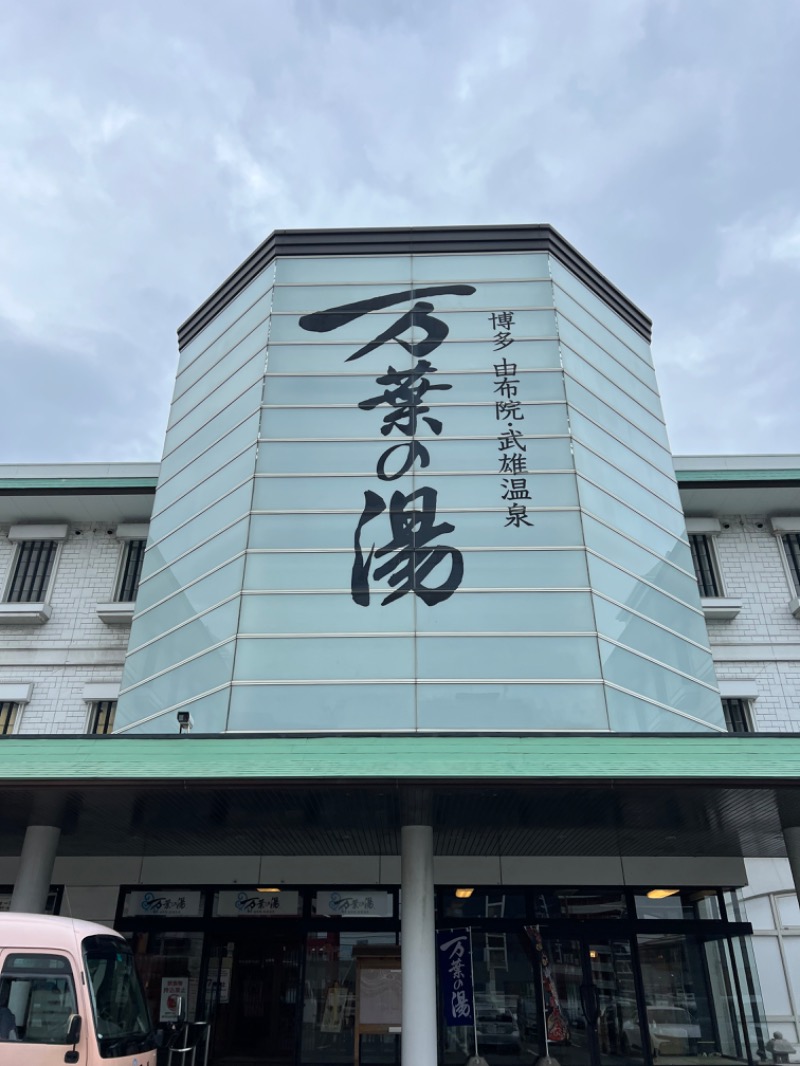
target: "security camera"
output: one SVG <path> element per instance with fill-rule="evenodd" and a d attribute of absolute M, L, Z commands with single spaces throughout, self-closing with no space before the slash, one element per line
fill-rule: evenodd
<path fill-rule="evenodd" d="M 180 733 L 190 732 L 194 724 L 191 714 L 187 711 L 177 711 L 177 719 Z"/>

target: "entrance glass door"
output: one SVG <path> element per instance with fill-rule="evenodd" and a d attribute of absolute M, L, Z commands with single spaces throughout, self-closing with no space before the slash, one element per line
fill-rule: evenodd
<path fill-rule="evenodd" d="M 542 1051 L 557 1059 L 562 1066 L 640 1066 L 644 1057 L 639 1029 L 630 941 L 626 938 L 604 939 L 583 936 L 572 938 L 558 937 L 532 930 L 531 934 L 540 966 L 545 1029 Z"/>
<path fill-rule="evenodd" d="M 213 1061 L 216 1066 L 245 1066 L 250 1063 L 269 1064 L 289 1064 L 296 1060 L 297 1017 L 301 968 L 301 936 L 277 933 L 271 929 L 256 929 L 254 924 L 216 941 L 210 953 L 207 988 L 213 1032 Z"/>

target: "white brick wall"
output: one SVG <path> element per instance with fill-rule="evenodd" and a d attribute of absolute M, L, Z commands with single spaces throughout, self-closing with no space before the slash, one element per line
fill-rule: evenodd
<path fill-rule="evenodd" d="M 714 540 L 725 595 L 743 601 L 739 616 L 729 621 L 709 623 L 708 630 L 719 680 L 753 679 L 759 696 L 752 705 L 755 729 L 762 731 L 800 731 L 800 620 L 794 618 L 787 607 L 793 593 L 783 562 L 781 544 L 772 533 L 766 516 L 729 516 L 721 519 L 722 531 Z"/>
<path fill-rule="evenodd" d="M 60 550 L 51 586 L 52 617 L 43 625 L 0 626 L 0 683 L 33 683 L 32 695 L 17 723 L 15 731 L 23 733 L 75 733 L 85 731 L 88 707 L 83 698 L 84 685 L 91 682 L 120 683 L 130 625 L 109 625 L 101 621 L 96 612 L 96 604 L 112 600 L 123 545 L 114 534 L 114 523 L 103 524 L 72 526 Z M 0 530 L 0 586 L 4 591 L 17 547 L 7 539 L 8 528 Z"/>

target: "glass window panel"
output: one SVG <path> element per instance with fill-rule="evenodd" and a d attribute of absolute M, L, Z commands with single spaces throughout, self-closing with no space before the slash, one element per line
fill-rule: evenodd
<path fill-rule="evenodd" d="M 600 454 L 605 454 L 606 444 L 612 441 L 615 447 L 626 449 L 629 454 L 639 457 L 641 462 L 646 462 L 673 480 L 675 479 L 673 459 L 669 451 L 626 421 L 616 418 L 611 408 L 606 407 L 606 415 L 602 421 L 607 426 L 614 422 L 614 437 L 580 412 L 575 406 L 570 409 L 571 426 L 574 436 Z"/>
<path fill-rule="evenodd" d="M 170 498 L 173 492 L 169 485 L 157 488 L 156 501 L 159 509 L 150 522 L 150 536 L 155 541 L 160 540 L 185 522 L 193 518 L 205 515 L 211 506 L 224 499 L 230 499 L 243 488 L 249 488 L 255 465 L 256 449 L 254 445 L 246 449 L 216 470 L 205 473 L 193 465 L 189 472 L 176 481 L 176 491 L 188 487 L 189 491 L 177 496 L 174 501 Z M 233 504 L 229 510 L 232 519 L 238 515 Z M 191 472 L 196 472 L 197 478 L 188 477 Z M 229 492 L 232 485 L 241 487 Z"/>
<path fill-rule="evenodd" d="M 312 511 L 292 514 L 256 514 L 252 516 L 249 543 L 252 548 L 352 548 L 355 528 L 361 515 L 354 512 L 349 514 L 317 514 Z M 507 540 L 506 515 L 502 512 L 473 512 L 463 511 L 449 516 L 448 520 L 458 521 L 459 548 L 502 546 L 502 542 Z M 543 546 L 580 546 L 582 541 L 581 516 L 577 510 L 553 511 L 537 511 L 531 508 L 529 515 L 536 531 L 537 541 Z"/>
<path fill-rule="evenodd" d="M 448 918 L 463 918 L 468 925 L 467 918 L 526 918 L 526 903 L 524 894 L 505 892 L 501 890 L 483 889 L 475 889 L 471 896 L 467 899 L 456 897 L 454 888 L 439 890 L 442 903 L 442 916 Z"/>
<path fill-rule="evenodd" d="M 374 680 L 411 679 L 414 675 L 414 640 L 410 637 L 374 636 L 360 639 L 332 638 L 240 638 L 238 642 L 234 678 L 243 681 L 300 680 Z"/>
<path fill-rule="evenodd" d="M 635 898 L 636 918 L 662 921 L 667 920 L 688 921 L 702 919 L 719 919 L 720 915 L 716 889 L 692 889 L 680 889 L 672 895 L 661 898 L 651 898 L 644 894 L 636 894 Z M 663 886 L 656 886 L 657 890 Z M 712 908 L 709 912 L 709 903 Z"/>
<path fill-rule="evenodd" d="M 184 469 L 198 457 L 218 441 L 235 439 L 240 427 L 247 421 L 248 417 L 256 415 L 256 425 L 260 419 L 260 406 L 262 387 L 260 380 L 233 402 L 221 410 L 208 422 L 193 430 L 189 429 L 188 438 L 182 441 L 168 436 L 162 467 L 167 466 L 167 473 L 162 480 L 167 480 L 171 475 Z M 236 452 L 241 448 L 232 443 L 231 447 Z"/>
<path fill-rule="evenodd" d="M 261 412 L 255 411 L 217 441 L 198 454 L 192 454 L 191 441 L 172 456 L 167 456 L 162 462 L 159 477 L 157 505 L 160 512 L 164 509 L 161 500 L 167 485 L 173 480 L 177 483 L 169 488 L 170 500 L 175 499 L 184 491 L 238 457 L 249 444 L 256 445 Z"/>
<path fill-rule="evenodd" d="M 312 731 L 385 730 L 410 731 L 415 728 L 414 687 L 413 683 L 372 685 L 249 685 L 238 683 L 232 689 L 228 730 L 271 731 Z"/>
<path fill-rule="evenodd" d="M 173 593 L 172 582 L 158 584 L 158 578 L 154 579 L 157 586 L 153 593 L 162 592 L 170 598 L 151 607 L 144 613 L 138 613 L 133 622 L 130 647 L 135 648 L 169 629 L 217 604 L 240 591 L 244 566 L 244 556 L 240 557 L 212 572 L 192 585 Z"/>
<path fill-rule="evenodd" d="M 133 685 L 236 634 L 239 604 L 236 598 L 167 634 L 160 635 L 157 641 L 138 651 L 129 652 L 126 659 L 126 685 Z"/>
<path fill-rule="evenodd" d="M 576 412 L 573 421 L 573 432 L 575 439 L 605 458 L 631 477 L 664 499 L 671 501 L 678 498 L 674 472 L 658 470 L 643 458 L 632 451 L 627 445 L 623 444 Z M 581 430 L 588 427 L 590 431 L 587 438 Z"/>
<path fill-rule="evenodd" d="M 507 679 L 536 680 L 592 680 L 600 677 L 596 640 L 592 637 L 558 636 L 524 637 L 502 636 L 417 637 L 417 676 L 423 680 L 450 679 L 500 680 Z"/>
<path fill-rule="evenodd" d="M 617 889 L 599 888 L 548 888 L 537 892 L 535 900 L 535 916 L 539 919 L 600 920 L 628 918 L 625 893 Z"/>
<path fill-rule="evenodd" d="M 590 423 L 603 427 L 637 453 L 648 459 L 652 464 L 662 469 L 669 469 L 665 460 L 665 454 L 671 462 L 666 428 L 647 416 L 648 426 L 636 425 L 623 416 L 610 405 L 584 387 L 572 378 L 566 377 L 565 388 L 570 405 L 570 414 L 577 411 Z M 589 440 L 590 428 L 586 428 L 587 440 Z"/>
<path fill-rule="evenodd" d="M 356 604 L 348 593 L 292 595 L 259 594 L 245 595 L 242 599 L 239 632 L 243 634 L 264 634 L 364 632 L 414 632 L 414 597 L 406 596 L 391 605 L 391 609 L 379 610 L 383 592 L 373 593 L 369 608 Z"/>
<path fill-rule="evenodd" d="M 416 686 L 419 728 L 426 730 L 466 730 L 485 731 L 487 721 L 491 721 L 493 730 L 606 730 L 608 726 L 601 684 L 510 684 L 477 682 L 446 685 L 420 683 Z"/>
<path fill-rule="evenodd" d="M 151 714 L 169 711 L 177 704 L 181 703 L 230 681 L 233 667 L 234 640 L 171 670 L 157 678 L 153 678 L 124 694 L 126 708 L 128 704 L 135 706 L 138 720 Z M 123 674 L 123 686 L 127 689 L 127 681 Z M 174 716 L 171 724 L 175 730 Z M 121 721 L 115 727 L 119 729 Z"/>
<path fill-rule="evenodd" d="M 353 282 L 366 283 L 400 282 L 411 286 L 411 256 L 356 256 L 302 257 L 280 256 L 276 262 L 276 282 L 280 284 L 326 284 L 334 280 L 339 283 Z"/>
<path fill-rule="evenodd" d="M 577 442 L 574 443 L 575 464 L 579 473 L 599 485 L 641 513 L 646 514 L 665 528 L 675 532 L 676 536 L 682 536 L 685 529 L 685 519 L 681 510 L 674 502 L 660 498 L 628 477 L 612 465 L 593 453 Z M 676 486 L 674 486 L 674 499 L 680 503 Z"/>
<path fill-rule="evenodd" d="M 353 952 L 355 945 L 394 945 L 397 935 L 393 932 L 343 932 L 334 928 L 330 930 L 309 933 L 306 943 L 305 984 L 302 1018 L 300 1062 L 304 1064 L 326 1063 L 336 1066 L 354 1062 L 355 965 Z M 398 1038 L 396 1034 L 373 1034 L 362 1037 L 361 1060 L 365 1065 L 372 1062 L 375 1055 L 381 1062 L 396 1063 L 399 1059 Z M 328 1011 L 338 1009 L 335 1027 L 326 1019 L 326 1007 L 329 1003 Z"/>
<path fill-rule="evenodd" d="M 636 352 L 641 359 L 647 363 L 652 361 L 649 344 L 644 337 L 622 320 L 606 303 L 590 290 L 561 263 L 553 257 L 550 264 L 551 274 L 557 286 L 576 300 Z"/>
<path fill-rule="evenodd" d="M 183 348 L 179 367 L 182 368 L 189 365 L 217 339 L 221 336 L 248 310 L 270 293 L 274 278 L 274 264 L 271 264 L 256 277 L 249 284 L 226 308 L 213 318 L 205 328 Z"/>
<path fill-rule="evenodd" d="M 463 569 L 462 588 L 584 588 L 588 585 L 583 551 L 545 550 L 521 552 L 472 551 L 463 553 Z M 258 552 L 248 555 L 244 587 L 253 591 L 350 589 L 353 560 L 352 552 L 331 551 L 327 552 Z M 429 588 L 450 587 L 449 576 L 452 571 L 451 557 L 447 554 L 426 578 Z M 379 581 L 374 579 L 374 568 L 369 580 L 373 591 L 389 595 L 393 587 L 388 584 L 389 574 Z M 455 533 L 448 537 L 455 540 Z"/>
<path fill-rule="evenodd" d="M 599 554 L 640 574 L 651 584 L 695 606 L 700 604 L 696 598 L 696 578 L 653 554 L 644 547 L 640 546 L 584 513 L 583 520 L 587 546 Z M 696 632 L 702 632 L 698 625 Z"/>
<path fill-rule="evenodd" d="M 355 419 L 353 407 L 337 408 L 293 408 L 265 407 L 262 412 L 261 436 L 266 439 L 290 439 L 303 438 L 339 440 L 377 435 L 374 428 L 365 431 L 360 420 Z M 437 416 L 443 423 L 442 436 L 480 436 L 491 438 L 507 428 L 505 423 L 498 419 L 495 404 L 488 402 L 482 405 L 446 407 Z M 541 403 L 523 404 L 520 410 L 524 417 L 515 428 L 537 435 L 555 435 L 569 433 L 566 404 L 545 402 Z M 429 438 L 438 439 L 423 422 L 417 435 Z"/>
<path fill-rule="evenodd" d="M 401 306 L 384 311 L 373 311 L 354 319 L 342 312 L 340 322 L 324 333 L 317 333 L 301 325 L 301 316 L 287 313 L 272 313 L 269 339 L 274 343 L 307 342 L 312 338 L 331 339 L 340 343 L 353 342 L 356 349 L 382 335 L 392 327 L 404 313 Z M 484 311 L 466 310 L 473 297 L 455 297 L 461 301 L 463 310 L 442 310 L 436 303 L 436 296 L 429 301 L 435 305 L 430 316 L 446 323 L 450 340 L 486 339 L 487 352 L 491 352 L 494 333 Z M 555 312 L 551 310 L 519 310 L 514 313 L 514 337 L 520 339 L 553 338 L 558 337 Z M 383 364 L 388 356 L 379 349 L 360 357 L 362 363 L 370 366 Z M 393 354 L 396 344 L 387 341 L 383 347 L 383 352 Z M 426 335 L 421 326 L 416 326 L 420 340 Z M 409 340 L 404 332 L 403 339 Z"/>
<path fill-rule="evenodd" d="M 427 299 L 435 304 L 436 311 L 463 308 L 466 299 L 472 307 L 494 310 L 501 308 L 536 308 L 553 306 L 552 284 L 548 281 L 526 281 L 521 282 L 485 283 L 466 282 L 475 286 L 476 292 L 471 296 L 443 293 Z M 275 289 L 273 307 L 274 311 L 307 313 L 382 297 L 393 291 L 404 291 L 385 283 L 354 285 L 278 285 Z M 393 306 L 396 310 L 405 311 L 420 297 L 411 295 L 404 301 Z M 415 283 L 417 289 L 429 286 Z M 407 291 L 416 291 L 410 285 Z"/>
<path fill-rule="evenodd" d="M 364 506 L 364 492 L 375 492 L 388 503 L 396 492 L 411 495 L 413 491 L 428 488 L 436 491 L 436 511 L 458 508 L 508 508 L 502 497 L 506 489 L 499 475 L 482 474 L 470 475 L 438 475 L 425 472 L 423 477 L 407 475 L 390 483 L 381 482 L 376 476 L 371 479 L 355 476 L 303 477 L 275 477 L 260 475 L 256 478 L 253 502 L 253 510 L 295 511 L 303 508 L 325 510 L 354 510 L 360 514 Z M 575 478 L 570 474 L 536 472 L 526 476 L 526 489 L 530 494 L 532 506 L 567 507 L 578 505 Z M 530 536 L 532 532 L 527 528 L 513 531 Z"/>
<path fill-rule="evenodd" d="M 132 946 L 136 961 L 136 967 L 145 989 L 151 1019 L 159 1019 L 161 1015 L 161 997 L 162 979 L 185 977 L 189 982 L 186 1006 L 188 1021 L 194 1021 L 197 998 L 204 936 L 202 932 L 182 931 L 133 933 Z"/>
<path fill-rule="evenodd" d="M 415 283 L 421 281 L 448 281 L 453 280 L 473 283 L 478 280 L 505 279 L 549 279 L 548 255 L 543 253 L 528 253 L 496 254 L 479 253 L 471 255 L 432 255 L 416 254 L 413 258 L 413 276 Z"/>
<path fill-rule="evenodd" d="M 776 897 L 780 922 L 782 928 L 796 927 L 800 927 L 800 902 L 795 894 L 783 895 Z M 749 913 L 749 903 L 748 905 L 748 915 Z"/>
<path fill-rule="evenodd" d="M 658 394 L 656 376 L 652 364 L 642 359 L 619 340 L 610 338 L 609 332 L 603 332 L 599 337 L 585 327 L 594 325 L 591 316 L 556 288 L 556 306 L 560 316 L 559 325 L 561 339 L 591 363 L 595 363 L 609 376 L 616 377 L 611 368 L 615 364 L 626 381 L 634 379 L 654 394 Z"/>
<path fill-rule="evenodd" d="M 745 905 L 746 920 L 752 923 L 755 930 L 773 930 L 775 926 L 770 899 L 767 895 L 762 897 L 749 898 L 744 901 Z"/>
<path fill-rule="evenodd" d="M 420 601 L 416 607 L 417 629 L 421 632 L 590 632 L 595 629 L 590 594 L 575 592 L 552 592 L 520 593 L 516 592 L 478 593 L 458 591 L 447 600 L 432 607 Z"/>
<path fill-rule="evenodd" d="M 264 374 L 266 367 L 266 348 L 264 338 L 260 331 L 255 331 L 229 352 L 222 353 L 216 363 L 182 393 L 174 398 L 171 406 L 168 427 L 170 428 L 205 401 L 213 401 L 215 391 L 220 388 L 233 376 L 240 373 L 247 374 L 252 372 L 253 379 Z"/>
<path fill-rule="evenodd" d="M 140 697 L 141 689 L 134 689 L 129 701 L 121 701 L 118 705 L 114 728 L 118 731 L 124 726 L 131 727 L 130 732 L 148 734 L 176 734 L 177 726 L 174 708 L 159 714 L 150 703 L 143 713 Z M 191 714 L 194 724 L 193 728 L 198 733 L 220 733 L 226 730 L 230 689 L 227 686 L 224 690 L 200 697 L 190 702 L 186 708 Z M 145 721 L 142 720 L 145 713 L 158 715 Z"/>
<path fill-rule="evenodd" d="M 205 542 L 217 532 L 233 525 L 236 519 L 245 516 L 249 509 L 252 488 L 249 481 L 215 503 L 208 506 L 199 513 L 194 509 L 190 511 L 191 519 L 171 533 L 167 532 L 172 523 L 166 524 L 165 535 L 156 546 L 164 563 L 167 564 L 191 549 Z M 149 547 L 145 557 L 154 549 Z"/>
<path fill-rule="evenodd" d="M 226 308 L 216 316 L 201 334 L 182 350 L 176 383 L 176 397 L 196 381 L 226 353 L 230 351 L 245 338 L 257 330 L 262 337 L 261 346 L 265 347 L 268 329 L 267 324 L 271 309 L 272 291 L 269 287 L 260 295 L 245 290 Z"/>
<path fill-rule="evenodd" d="M 703 614 L 692 610 L 613 566 L 598 559 L 589 552 L 588 559 L 591 584 L 597 591 L 651 619 L 702 644 L 708 641 Z"/>
<path fill-rule="evenodd" d="M 247 541 L 247 521 L 245 519 L 218 533 L 209 541 L 170 564 L 169 572 L 176 589 L 184 586 L 245 549 Z M 141 578 L 136 600 L 137 610 L 141 612 L 163 596 L 147 591 L 142 593 L 142 585 L 149 581 L 157 567 L 160 569 L 164 562 L 159 550 L 158 544 L 150 550 L 154 558 L 151 573 L 146 577 Z"/>
<path fill-rule="evenodd" d="M 175 419 L 167 431 L 165 449 L 171 453 L 197 431 L 229 412 L 242 411 L 239 419 L 228 418 L 227 426 L 235 425 L 246 414 L 260 404 L 263 390 L 263 370 L 262 357 L 256 357 L 235 373 L 209 395 L 179 419 Z M 251 401 L 253 396 L 252 406 L 247 406 Z"/>
<path fill-rule="evenodd" d="M 332 374 L 321 376 L 308 375 L 282 376 L 272 373 L 267 376 L 263 399 L 268 405 L 347 404 L 358 413 L 362 425 L 361 436 L 376 432 L 391 409 L 385 401 L 378 401 L 388 391 L 393 392 L 395 388 L 381 381 L 385 370 L 376 375 Z M 428 372 L 425 379 L 432 387 L 424 394 L 423 403 L 425 408 L 453 404 L 494 403 L 498 398 L 493 368 L 481 368 L 480 372 L 450 372 L 446 366 L 439 365 L 438 369 Z M 565 399 L 561 373 L 557 370 L 518 370 L 515 379 L 516 399 L 520 401 L 559 401 Z M 358 404 L 371 401 L 375 404 L 369 409 L 359 408 Z M 396 370 L 403 370 L 393 361 L 390 365 Z M 423 422 L 426 412 L 421 412 L 418 419 Z M 440 412 L 434 416 L 443 419 Z"/>
<path fill-rule="evenodd" d="M 751 943 L 757 966 L 764 1002 L 771 1015 L 791 1015 L 791 1008 L 786 976 L 780 953 L 778 937 L 760 936 L 753 937 Z"/>
<path fill-rule="evenodd" d="M 562 361 L 565 369 L 594 392 L 605 395 L 600 388 L 592 387 L 602 378 L 613 383 L 617 388 L 656 418 L 664 420 L 660 398 L 657 391 L 649 387 L 605 351 L 587 340 L 584 334 L 574 330 L 563 317 L 559 317 L 560 339 L 562 343 Z"/>
<path fill-rule="evenodd" d="M 632 692 L 637 693 L 698 718 L 714 722 L 722 715 L 718 710 L 712 719 L 703 714 L 704 703 L 711 700 L 713 694 L 703 697 L 701 686 L 695 682 L 639 657 L 630 652 L 608 643 L 600 639 L 600 649 L 604 677 L 609 681 Z M 709 684 L 715 684 L 713 665 L 709 655 L 709 664 L 704 676 L 698 678 Z"/>
<path fill-rule="evenodd" d="M 262 442 L 259 446 L 257 471 L 268 473 L 358 473 L 369 476 L 387 451 L 398 446 L 386 462 L 387 471 L 401 469 L 415 454 L 410 448 L 410 443 L 402 438 L 385 438 L 366 442 L 337 442 L 336 447 L 320 442 Z M 441 440 L 425 445 L 429 461 L 424 470 L 434 472 L 500 472 L 500 459 L 503 454 L 495 440 L 469 439 L 465 440 Z M 521 438 L 520 443 L 525 449 L 526 470 L 556 470 L 572 468 L 572 457 L 569 439 L 565 438 Z M 421 456 L 417 453 L 415 468 L 421 473 Z"/>
<path fill-rule="evenodd" d="M 787 969 L 790 976 L 791 984 L 795 1003 L 800 1003 L 800 937 L 793 936 L 783 937 L 783 943 L 786 959 Z M 775 1010 L 774 1006 L 770 1003 L 770 1009 Z"/>
<path fill-rule="evenodd" d="M 709 677 L 710 653 L 707 648 L 699 648 L 657 626 L 634 615 L 627 611 L 596 596 L 594 602 L 598 632 L 639 652 L 693 676 Z"/>
<path fill-rule="evenodd" d="M 360 361 L 346 362 L 351 348 L 327 340 L 316 344 L 287 344 L 269 343 L 268 368 L 272 374 L 327 373 L 335 371 L 344 375 L 364 374 Z M 483 340 L 471 341 L 451 341 L 448 337 L 437 350 L 434 363 L 441 373 L 459 370 L 476 370 L 492 374 L 496 357 Z M 554 339 L 516 340 L 513 349 L 514 360 L 521 370 L 540 369 L 560 369 L 561 365 L 559 342 Z M 391 364 L 397 368 L 411 366 L 411 355 L 395 344 L 391 349 Z"/>
<path fill-rule="evenodd" d="M 564 363 L 567 374 L 565 381 L 567 401 L 581 410 L 589 417 L 618 437 L 623 437 L 623 427 L 618 424 L 625 421 L 638 427 L 660 445 L 667 447 L 668 443 L 665 425 L 659 418 L 652 414 L 581 360 L 574 355 L 568 360 L 564 357 Z M 569 373 L 568 362 L 581 371 L 579 379 Z M 562 345 L 562 354 L 570 351 Z M 609 418 L 609 412 L 613 412 L 613 417 Z"/>
<path fill-rule="evenodd" d="M 668 1061 L 678 1056 L 681 1061 L 699 1061 L 710 1056 L 724 1056 L 743 1062 L 743 1042 L 736 1004 L 736 996 L 730 976 L 730 964 L 723 945 L 703 944 L 696 936 L 674 934 L 643 934 L 638 937 L 641 972 L 648 1014 L 642 1021 L 649 1031 L 649 1039 L 655 1055 Z"/>
<path fill-rule="evenodd" d="M 700 723 L 664 708 L 658 707 L 639 698 L 609 687 L 606 692 L 610 728 L 615 732 L 656 733 L 708 731 L 709 726 L 701 723 L 718 724 L 719 714 L 719 700 L 714 701 L 703 690 L 699 690 L 699 698 L 690 712 L 696 718 L 702 719 Z"/>
<path fill-rule="evenodd" d="M 688 546 L 685 542 L 683 529 L 677 534 L 661 528 L 622 502 L 612 497 L 602 489 L 585 479 L 580 479 L 580 499 L 584 510 L 594 514 L 604 522 L 614 527 L 636 542 L 647 546 L 653 551 L 663 556 L 688 572 L 694 573 Z"/>

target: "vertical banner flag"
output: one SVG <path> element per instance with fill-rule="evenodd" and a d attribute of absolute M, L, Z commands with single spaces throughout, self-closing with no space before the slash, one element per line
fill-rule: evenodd
<path fill-rule="evenodd" d="M 470 932 L 468 928 L 463 929 L 441 930 L 436 933 L 440 984 L 444 1009 L 445 1025 L 451 1026 L 474 1025 L 474 999 Z"/>

